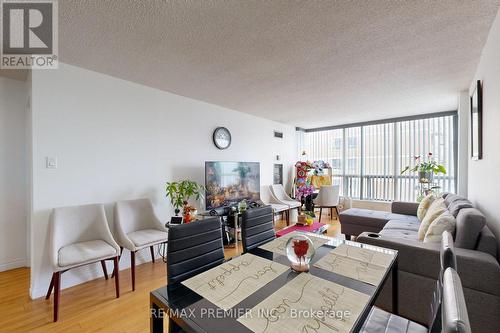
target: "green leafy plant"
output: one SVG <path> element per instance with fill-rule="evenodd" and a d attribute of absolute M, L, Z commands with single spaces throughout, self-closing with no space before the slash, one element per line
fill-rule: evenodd
<path fill-rule="evenodd" d="M 446 168 L 442 164 L 438 164 L 434 158 L 432 153 L 428 153 L 427 157 L 427 161 L 422 161 L 420 156 L 415 156 L 414 159 L 416 163 L 413 167 L 407 166 L 401 171 L 401 175 L 407 172 L 416 172 L 429 173 L 440 174 L 438 173 L 446 174 Z"/>
<path fill-rule="evenodd" d="M 166 182 L 166 197 L 169 198 L 172 205 L 175 209 L 176 216 L 180 212 L 180 208 L 185 205 L 187 205 L 189 200 L 193 197 L 198 201 L 204 197 L 203 193 L 205 189 L 203 186 L 193 181 L 187 180 L 183 180 L 179 182 Z"/>

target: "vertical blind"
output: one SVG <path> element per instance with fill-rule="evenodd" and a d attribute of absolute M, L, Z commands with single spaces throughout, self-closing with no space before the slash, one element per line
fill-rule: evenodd
<path fill-rule="evenodd" d="M 415 119 L 390 121 L 356 126 L 349 125 L 326 130 L 297 131 L 297 138 L 299 159 L 328 161 L 332 167 L 333 178 L 334 184 L 340 185 L 342 195 L 357 199 L 392 201 L 393 200 L 414 201 L 418 195 L 418 177 L 416 173 L 399 174 L 406 165 L 414 166 L 414 156 L 426 157 L 430 151 L 437 161 L 445 166 L 448 174 L 435 176 L 434 181 L 440 188 L 441 192 L 456 192 L 456 186 L 456 139 L 456 113 L 440 116 L 431 116 Z"/>

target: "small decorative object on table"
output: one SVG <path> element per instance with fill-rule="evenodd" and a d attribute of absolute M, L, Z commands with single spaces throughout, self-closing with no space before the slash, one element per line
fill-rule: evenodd
<path fill-rule="evenodd" d="M 287 242 L 286 247 L 286 252 L 288 260 L 291 262 L 291 267 L 293 271 L 300 272 L 308 272 L 310 267 L 309 264 L 315 253 L 313 243 L 307 236 L 303 235 L 292 236 Z"/>
<path fill-rule="evenodd" d="M 298 217 L 298 222 L 295 224 L 302 225 L 311 225 L 314 223 L 314 219 L 315 215 L 313 211 L 302 211 Z"/>

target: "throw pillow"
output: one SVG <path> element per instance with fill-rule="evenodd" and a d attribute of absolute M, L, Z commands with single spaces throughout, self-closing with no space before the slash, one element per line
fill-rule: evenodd
<path fill-rule="evenodd" d="M 437 242 L 437 243 L 441 242 L 443 232 L 447 231 L 451 233 L 455 233 L 456 221 L 455 217 L 448 211 L 445 212 L 438 216 L 431 224 L 426 232 L 425 237 L 423 241 L 424 243 L 433 242 Z"/>
<path fill-rule="evenodd" d="M 445 207 L 444 199 L 438 198 L 433 201 L 428 210 L 419 227 L 418 234 L 418 240 L 423 241 L 428 228 L 433 221 L 446 210 L 446 205 Z"/>
<path fill-rule="evenodd" d="M 424 218 L 428 210 L 435 198 L 433 194 L 430 194 L 423 198 L 418 207 L 417 214 L 419 221 L 422 221 Z"/>

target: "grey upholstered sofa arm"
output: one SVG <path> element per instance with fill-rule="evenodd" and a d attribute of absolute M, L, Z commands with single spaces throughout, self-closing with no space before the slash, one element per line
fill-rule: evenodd
<path fill-rule="evenodd" d="M 393 238 L 381 235 L 377 238 L 367 236 L 374 233 L 365 232 L 359 235 L 355 241 L 398 250 L 398 269 L 407 272 L 437 280 L 440 270 L 440 243 L 424 243 L 412 240 Z M 481 291 L 489 294 L 500 295 L 500 266 L 494 257 L 489 254 L 479 251 L 459 248 L 455 248 L 457 259 L 457 269 L 464 287 Z M 477 278 L 481 275 L 481 279 Z"/>
<path fill-rule="evenodd" d="M 410 215 L 417 216 L 417 212 L 419 204 L 417 203 L 412 202 L 408 202 L 394 201 L 391 205 L 391 212 L 393 213 L 406 215 Z"/>

